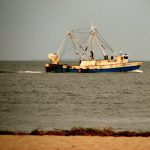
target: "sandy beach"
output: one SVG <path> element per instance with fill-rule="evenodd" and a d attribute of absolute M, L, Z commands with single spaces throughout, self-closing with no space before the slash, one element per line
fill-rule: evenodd
<path fill-rule="evenodd" d="M 101 150 L 99 149 L 106 150 L 150 150 L 150 137 L 110 137 L 90 136 L 46 136 L 48 135 L 43 136 L 39 136 L 23 135 L 22 136 L 16 135 L 1 135 L 0 138 L 0 150 L 43 150 L 92 150 Z"/>

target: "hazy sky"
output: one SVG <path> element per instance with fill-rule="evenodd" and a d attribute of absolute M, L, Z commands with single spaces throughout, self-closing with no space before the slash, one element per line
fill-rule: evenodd
<path fill-rule="evenodd" d="M 89 27 L 92 20 L 99 28 L 99 30 L 105 39 L 116 51 L 122 50 L 130 55 L 131 59 L 150 60 L 150 0 L 0 0 L 0 60 L 18 60 L 47 59 L 47 55 L 52 49 L 53 51 L 58 49 L 63 38 L 65 33 L 68 29 L 72 29 L 80 27 Z"/>

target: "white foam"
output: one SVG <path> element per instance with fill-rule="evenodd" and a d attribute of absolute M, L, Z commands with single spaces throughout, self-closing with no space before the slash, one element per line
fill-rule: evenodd
<path fill-rule="evenodd" d="M 128 71 L 130 72 L 141 73 L 143 73 L 143 71 L 139 69 L 135 69 L 137 70 Z"/>
<path fill-rule="evenodd" d="M 43 73 L 40 71 L 18 71 L 18 73 L 29 73 L 34 74 L 37 73 L 35 74 L 39 73 Z"/>

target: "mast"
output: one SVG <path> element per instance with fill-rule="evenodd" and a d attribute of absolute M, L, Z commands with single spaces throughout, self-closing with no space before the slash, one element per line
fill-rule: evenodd
<path fill-rule="evenodd" d="M 51 53 L 48 57 L 50 58 L 48 59 L 53 59 L 54 62 L 57 63 L 59 62 L 63 55 L 65 50 L 69 47 L 66 46 L 70 46 L 69 43 L 70 45 L 69 41 L 71 42 L 71 46 L 73 46 L 76 52 L 75 54 L 78 55 L 79 58 L 82 59 L 82 56 L 86 54 L 89 58 L 89 49 L 91 49 L 92 56 L 93 54 L 94 45 L 97 44 L 101 51 L 104 58 L 104 59 L 108 59 L 108 54 L 107 56 L 106 50 L 110 50 L 113 54 L 115 56 L 116 56 L 115 52 L 110 46 L 103 38 L 98 32 L 97 28 L 98 27 L 93 25 L 95 24 L 91 23 L 90 30 L 91 31 L 84 32 L 73 30 L 66 33 L 64 38 L 57 52 L 54 54 L 52 55 Z M 80 40 L 76 34 L 78 33 L 87 33 L 89 36 L 87 40 L 87 44 L 85 45 L 83 41 L 80 41 Z M 63 50 L 63 51 L 60 57 L 60 52 L 61 51 Z M 67 49 L 70 50 L 70 49 L 71 48 Z M 80 30 L 82 29 L 77 29 Z M 83 51 L 78 51 L 81 50 Z"/>
<path fill-rule="evenodd" d="M 103 56 L 104 56 L 105 59 L 109 58 L 108 57 L 107 53 L 106 55 L 106 50 L 110 50 L 113 54 L 115 56 L 116 55 L 115 52 L 110 46 L 102 37 L 98 32 L 97 29 L 96 25 L 95 27 L 93 23 L 91 23 L 90 30 L 91 28 L 90 34 L 89 41 L 88 39 L 87 45 L 85 49 L 85 52 L 87 50 L 91 43 L 91 48 L 93 48 L 95 43 L 93 42 L 96 41 L 96 42 L 100 48 Z"/>
<path fill-rule="evenodd" d="M 95 24 L 91 23 L 91 28 L 90 26 L 91 30 L 91 34 L 92 38 L 90 39 L 92 39 L 91 44 L 93 48 L 94 44 L 94 38 L 96 40 L 100 48 L 101 48 L 102 54 L 105 58 L 106 54 L 102 45 L 97 37 L 96 32 L 97 34 L 97 27 L 93 25 Z"/>
<path fill-rule="evenodd" d="M 66 37 L 65 36 L 56 54 L 58 55 L 63 46 L 63 45 L 65 41 Z"/>
<path fill-rule="evenodd" d="M 79 54 L 77 50 L 77 46 L 76 45 L 78 45 L 78 47 L 82 49 L 84 51 L 85 50 L 80 42 L 76 36 L 71 32 L 67 32 L 58 50 L 55 54 L 50 53 L 49 57 L 48 55 L 49 59 L 53 59 L 57 60 L 55 58 L 59 59 L 58 58 L 60 59 L 62 56 L 60 58 L 59 55 L 60 51 L 65 50 L 66 47 L 65 44 L 66 46 L 65 41 L 66 43 L 68 38 L 69 38 L 71 42 L 72 43 L 74 48 L 76 52 L 76 55 L 79 55 L 79 56 L 81 60 L 81 56 Z"/>
<path fill-rule="evenodd" d="M 84 49 L 81 43 L 80 42 L 77 38 L 72 32 L 68 32 L 68 34 L 67 34 L 70 37 L 71 40 L 74 43 L 74 41 L 76 42 L 76 43 L 79 46 L 79 48 L 81 48 L 84 51 Z M 73 40 L 75 40 L 73 41 Z"/>

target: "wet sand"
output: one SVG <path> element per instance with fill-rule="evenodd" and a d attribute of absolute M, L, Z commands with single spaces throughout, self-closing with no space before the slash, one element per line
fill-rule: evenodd
<path fill-rule="evenodd" d="M 38 136 L 24 135 L 18 136 L 20 135 L 1 135 L 0 138 L 0 150 L 32 150 L 60 150 L 101 150 L 99 149 L 106 150 L 150 150 L 150 137 L 111 137 L 91 136 L 46 136 L 48 135 L 42 136 Z"/>

